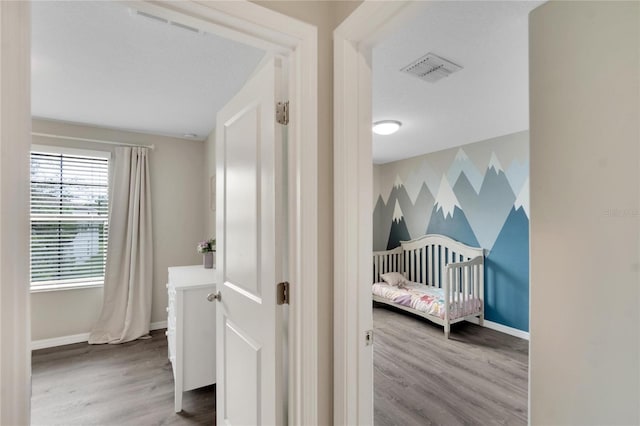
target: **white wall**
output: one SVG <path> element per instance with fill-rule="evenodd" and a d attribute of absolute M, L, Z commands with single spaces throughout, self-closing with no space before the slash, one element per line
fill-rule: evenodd
<path fill-rule="evenodd" d="M 29 318 L 28 289 L 25 283 L 28 279 L 29 269 L 29 218 L 24 213 L 29 209 L 29 149 L 28 145 L 30 126 L 30 75 L 29 71 L 30 53 L 30 4 L 26 2 L 0 2 L 0 93 L 2 97 L 0 104 L 0 425 L 24 425 L 29 423 L 29 412 L 31 389 L 31 368 L 29 346 Z"/>
<path fill-rule="evenodd" d="M 640 167 L 639 162 L 640 128 L 640 2 L 557 2 L 553 1 L 534 10 L 530 16 L 531 268 L 530 420 L 533 425 L 640 424 L 640 329 L 639 306 Z"/>
<path fill-rule="evenodd" d="M 205 171 L 204 143 L 173 138 L 34 119 L 33 132 L 146 144 L 155 144 L 156 148 L 150 155 L 150 166 L 152 202 L 154 262 L 153 294 L 151 322 L 166 321 L 167 292 L 165 286 L 167 279 L 167 266 L 197 264 L 203 262 L 196 250 L 197 242 L 207 237 L 203 201 L 207 196 L 208 183 L 204 179 Z M 32 340 L 46 339 L 89 332 L 100 313 L 102 302 L 102 288 L 94 288 L 35 293 L 31 294 L 32 328 Z M 113 152 L 114 147 L 109 145 L 57 140 L 34 136 L 33 143 L 102 150 Z"/>
<path fill-rule="evenodd" d="M 205 160 L 204 173 L 204 177 L 206 184 L 206 189 L 208 196 L 205 200 L 205 204 L 204 208 L 206 219 L 205 235 L 209 238 L 216 236 L 216 225 L 215 210 L 211 210 L 215 207 L 215 192 L 212 192 L 211 183 L 212 185 L 212 178 L 215 178 L 216 171 L 215 156 L 215 135 L 216 131 L 215 128 L 204 142 L 204 156 Z"/>

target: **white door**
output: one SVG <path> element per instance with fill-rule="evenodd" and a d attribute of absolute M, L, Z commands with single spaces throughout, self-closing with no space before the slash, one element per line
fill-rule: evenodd
<path fill-rule="evenodd" d="M 283 152 L 282 126 L 275 121 L 276 102 L 280 100 L 282 66 L 281 59 L 274 58 L 263 65 L 228 104 L 217 114 L 216 149 L 217 203 L 218 289 L 220 293 L 217 306 L 217 420 L 219 425 L 273 425 L 286 423 L 282 355 L 282 307 L 276 305 L 276 286 L 283 278 L 282 274 L 285 245 L 284 227 Z"/>

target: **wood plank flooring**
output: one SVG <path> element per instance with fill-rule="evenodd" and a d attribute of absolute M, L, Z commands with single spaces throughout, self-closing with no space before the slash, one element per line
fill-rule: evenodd
<path fill-rule="evenodd" d="M 167 346 L 164 330 L 152 331 L 152 338 L 119 345 L 90 345 L 83 343 L 34 351 L 32 361 L 33 378 L 32 383 L 32 425 L 134 425 L 138 426 L 157 425 L 215 425 L 215 385 L 183 393 L 183 412 L 179 414 L 174 413 L 173 378 L 171 366 L 167 358 Z"/>
<path fill-rule="evenodd" d="M 375 343 L 374 348 L 375 426 L 400 425 L 524 425 L 527 421 L 527 382 L 528 342 L 517 338 L 466 323 L 454 325 L 450 340 L 444 340 L 442 328 L 420 318 L 385 308 L 374 308 Z M 122 345 L 96 345 L 78 344 L 33 351 L 33 368 L 32 425 L 215 425 L 215 385 L 184 393 L 182 414 L 173 413 L 173 376 L 167 357 L 166 339 L 162 331 L 152 332 L 152 339 L 135 341 Z"/>
<path fill-rule="evenodd" d="M 376 426 L 399 425 L 527 425 L 528 341 L 468 323 L 453 324 L 450 339 L 444 340 L 443 328 L 424 319 L 384 307 L 374 307 L 374 422 Z"/>

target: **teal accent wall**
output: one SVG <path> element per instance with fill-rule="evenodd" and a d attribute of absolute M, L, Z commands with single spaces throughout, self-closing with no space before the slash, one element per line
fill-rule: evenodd
<path fill-rule="evenodd" d="M 466 244 L 484 248 L 487 252 L 485 267 L 485 316 L 487 320 L 524 331 L 529 329 L 529 133 L 525 131 L 405 160 L 374 166 L 374 195 L 373 230 L 374 250 L 385 250 L 398 246 L 400 241 L 419 237 L 427 233 L 443 234 Z"/>

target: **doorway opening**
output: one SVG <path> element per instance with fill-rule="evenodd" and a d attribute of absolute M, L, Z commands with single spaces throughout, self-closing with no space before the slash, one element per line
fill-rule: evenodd
<path fill-rule="evenodd" d="M 222 37 L 204 29 L 130 5 L 113 2 L 32 3 L 32 89 L 33 142 L 31 168 L 31 254 L 31 328 L 35 351 L 33 355 L 32 423 L 109 423 L 118 418 L 156 423 L 178 412 L 206 425 L 215 419 L 215 305 L 204 299 L 208 289 L 197 289 L 203 283 L 167 276 L 194 264 L 193 273 L 200 272 L 201 256 L 194 247 L 200 241 L 215 238 L 215 176 L 215 119 L 217 111 L 235 95 L 269 52 Z M 114 296 L 106 287 L 116 285 L 110 258 L 129 250 L 107 236 L 123 225 L 109 219 L 118 217 L 119 169 L 116 144 L 148 147 L 151 234 L 152 245 L 138 255 L 150 265 L 151 277 L 127 283 L 141 287 L 146 296 L 127 303 L 137 307 L 125 314 L 129 323 L 151 320 L 139 330 L 116 327 L 116 315 L 106 316 L 107 299 Z M 140 397 L 153 399 L 158 403 L 144 412 Z M 105 170 L 97 169 L 92 159 L 104 153 Z M 102 343 L 122 341 L 122 345 L 86 346 L 86 341 Z M 52 197 L 60 201 L 55 213 L 51 207 Z M 200 317 L 200 321 L 190 322 L 188 314 Z M 211 269 L 209 281 L 214 284 L 215 269 Z M 60 158 L 55 174 L 51 164 Z M 102 219 L 99 226 L 85 226 Z M 194 331 L 203 338 L 193 340 Z"/>
<path fill-rule="evenodd" d="M 358 381 L 365 389 L 373 388 L 373 402 L 368 402 L 366 392 L 359 394 L 358 405 L 335 415 L 381 425 L 401 422 L 409 424 L 465 422 L 482 415 L 487 422 L 507 416 L 509 422 L 526 424 L 528 411 L 529 229 L 528 164 L 528 13 L 540 4 L 441 2 L 362 10 L 381 19 L 365 28 L 354 13 L 352 26 L 337 29 L 337 58 L 343 55 L 345 74 L 335 76 L 340 83 L 360 87 L 350 100 L 336 98 L 336 109 L 343 108 L 347 117 L 357 111 L 357 131 L 346 138 L 359 143 L 336 148 L 359 159 L 357 170 L 341 170 L 344 159 L 336 157 L 337 186 L 345 183 L 341 173 L 355 179 L 362 196 L 352 203 L 336 201 L 337 218 L 345 207 L 358 214 L 359 235 L 351 241 L 361 252 L 346 282 L 358 287 L 358 291 L 344 291 L 349 303 L 358 303 L 356 329 L 366 335 L 370 323 L 375 343 L 369 347 L 358 337 L 353 358 L 361 370 Z M 370 134 L 373 123 L 400 122 L 398 131 L 390 135 Z M 337 145 L 345 134 L 355 128 L 340 122 L 336 130 Z M 458 247 L 458 243 L 480 250 L 479 261 Z M 493 389 L 489 384 L 507 370 L 509 378 Z M 345 70 L 347 61 L 358 63 L 357 72 Z M 454 240 L 436 245 L 424 242 L 431 239 Z M 351 256 L 337 246 L 335 258 Z M 482 391 L 466 392 L 464 383 Z M 491 374 L 487 361 L 501 371 Z M 484 360 L 474 365 L 473 352 Z M 342 220 L 355 226 L 353 215 Z M 409 398 L 402 390 L 417 389 Z M 477 406 L 482 406 L 482 413 L 471 414 Z M 368 240 L 366 225 L 373 236 Z M 372 295 L 375 302 L 370 316 Z M 337 281 L 343 278 L 338 268 Z"/>

